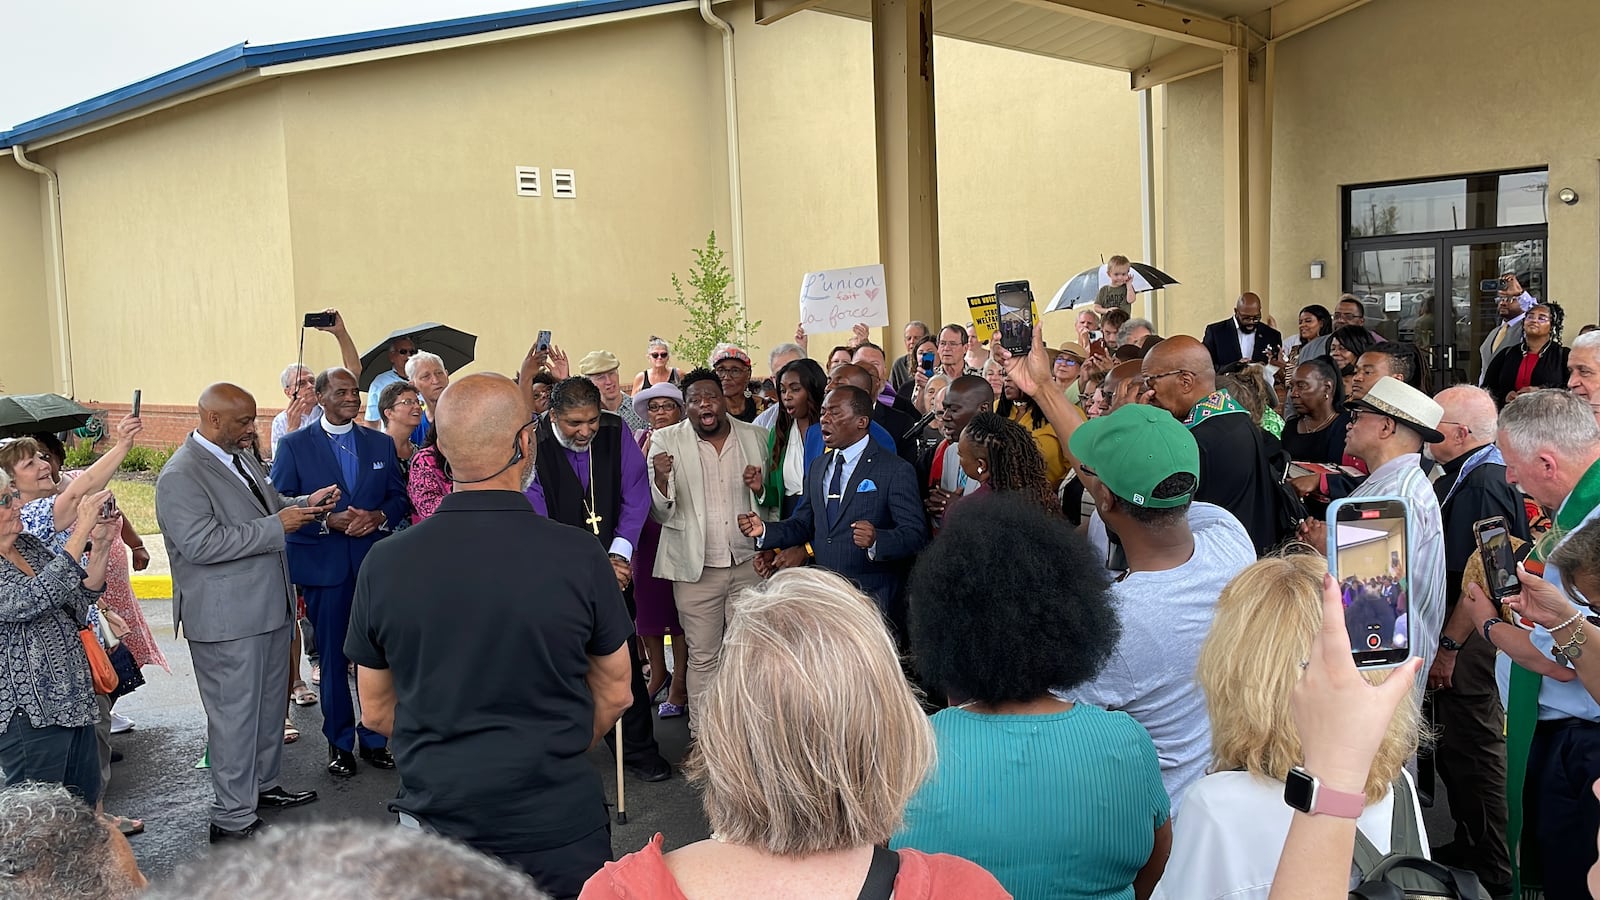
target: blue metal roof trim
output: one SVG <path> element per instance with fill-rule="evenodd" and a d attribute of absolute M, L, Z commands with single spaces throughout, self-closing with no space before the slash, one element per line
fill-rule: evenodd
<path fill-rule="evenodd" d="M 664 5 L 677 0 L 573 0 L 538 8 L 496 13 L 343 35 L 255 46 L 242 43 L 138 82 L 20 124 L 9 131 L 0 132 L 0 149 L 35 141 L 148 105 L 256 68 L 554 22 Z"/>

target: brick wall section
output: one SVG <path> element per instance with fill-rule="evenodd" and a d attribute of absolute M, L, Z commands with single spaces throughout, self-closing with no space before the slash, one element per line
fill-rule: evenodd
<path fill-rule="evenodd" d="M 141 412 L 144 428 L 139 440 L 139 445 L 168 449 L 178 447 L 198 425 L 198 413 L 193 405 L 162 405 L 142 403 Z M 263 454 L 267 452 L 270 442 L 272 420 L 281 409 L 258 409 L 257 430 Z M 108 426 L 112 426 L 131 410 L 131 403 L 106 404 L 84 401 L 85 406 L 104 412 Z"/>

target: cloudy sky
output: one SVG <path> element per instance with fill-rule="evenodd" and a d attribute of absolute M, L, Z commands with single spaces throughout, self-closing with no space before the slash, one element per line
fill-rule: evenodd
<path fill-rule="evenodd" d="M 553 4 L 548 0 L 241 0 L 48 0 L 4 4 L 5 24 L 0 33 L 0 131 L 242 42 L 263 44 Z"/>

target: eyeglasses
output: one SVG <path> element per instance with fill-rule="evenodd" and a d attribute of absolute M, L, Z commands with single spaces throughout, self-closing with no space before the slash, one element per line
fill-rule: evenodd
<path fill-rule="evenodd" d="M 1260 323 L 1263 318 L 1259 315 L 1250 316 L 1246 315 L 1238 315 L 1237 320 L 1241 323 Z"/>
<path fill-rule="evenodd" d="M 742 365 L 729 365 L 727 366 L 718 366 L 713 369 L 714 373 L 720 377 L 730 377 L 743 374 L 747 375 L 751 372 L 750 368 Z"/>
<path fill-rule="evenodd" d="M 1473 429 L 1464 423 L 1446 420 L 1441 420 L 1438 424 L 1442 426 L 1445 425 L 1460 426 L 1468 434 L 1473 434 Z"/>
<path fill-rule="evenodd" d="M 1186 374 L 1194 374 L 1186 370 L 1180 370 L 1182 369 L 1149 375 L 1140 376 L 1143 386 L 1147 391 L 1153 389 L 1155 382 L 1163 378 L 1175 375 Z"/>
<path fill-rule="evenodd" d="M 953 349 L 965 346 L 965 342 L 940 340 L 936 343 L 939 348 Z"/>
<path fill-rule="evenodd" d="M 1056 364 L 1070 366 L 1075 366 L 1079 365 L 1079 361 L 1073 357 L 1067 356 L 1058 356 L 1055 361 Z"/>
<path fill-rule="evenodd" d="M 1549 323 L 1552 321 L 1552 317 L 1548 314 L 1531 314 L 1526 315 L 1525 320 L 1531 322 L 1540 322 Z"/>
<path fill-rule="evenodd" d="M 1373 416 L 1381 418 L 1394 418 L 1368 409 L 1357 407 L 1350 407 L 1348 411 L 1352 425 L 1365 416 Z"/>
<path fill-rule="evenodd" d="M 666 359 L 669 357 L 669 353 L 665 352 L 650 352 L 648 357 L 655 359 Z"/>
<path fill-rule="evenodd" d="M 670 400 L 658 400 L 647 403 L 647 411 L 653 413 L 663 413 L 671 411 L 675 411 L 680 408 L 678 404 Z"/>
<path fill-rule="evenodd" d="M 0 494 L 0 508 L 9 508 L 21 502 L 21 496 L 20 492 L 14 490 Z"/>
<path fill-rule="evenodd" d="M 421 406 L 421 400 L 414 398 L 407 398 L 409 399 L 399 400 L 394 402 L 391 408 L 414 406 Z"/>

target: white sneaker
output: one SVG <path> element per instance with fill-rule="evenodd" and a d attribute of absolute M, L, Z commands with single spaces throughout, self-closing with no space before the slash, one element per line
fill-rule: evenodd
<path fill-rule="evenodd" d="M 134 721 L 112 710 L 110 734 L 120 734 L 133 730 L 135 726 Z"/>

